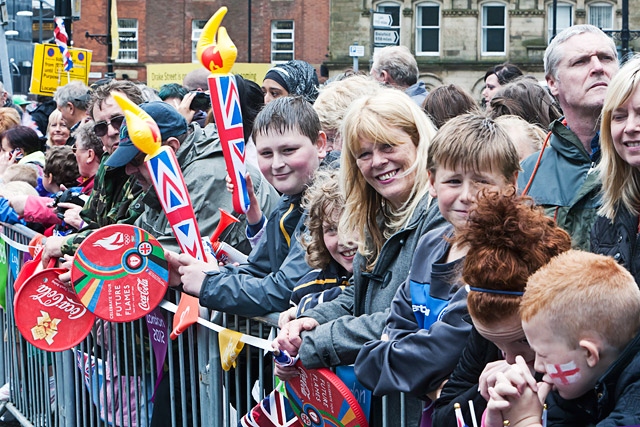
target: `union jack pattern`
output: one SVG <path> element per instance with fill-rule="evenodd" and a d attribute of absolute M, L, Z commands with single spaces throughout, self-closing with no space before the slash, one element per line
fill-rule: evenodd
<path fill-rule="evenodd" d="M 245 213 L 249 206 L 249 201 L 246 184 L 245 145 L 242 116 L 237 86 L 234 75 L 226 76 L 210 76 L 208 80 L 214 117 L 216 122 L 228 173 L 234 185 L 233 202 L 234 210 L 239 213 Z"/>
<path fill-rule="evenodd" d="M 68 48 L 68 36 L 65 27 L 64 22 L 62 18 L 56 17 L 55 20 L 55 24 L 54 35 L 56 44 L 60 50 L 63 58 L 64 71 L 69 71 L 73 68 L 73 64 L 70 52 Z"/>
<path fill-rule="evenodd" d="M 302 427 L 302 425 L 294 413 L 286 397 L 275 389 L 268 395 L 246 415 L 240 421 L 241 427 Z"/>

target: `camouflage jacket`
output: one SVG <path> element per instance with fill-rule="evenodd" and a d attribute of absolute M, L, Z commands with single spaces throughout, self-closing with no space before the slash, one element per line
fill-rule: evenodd
<path fill-rule="evenodd" d="M 144 210 L 144 205 L 141 201 L 143 194 L 141 187 L 137 184 L 135 177 L 127 175 L 124 168 L 107 168 L 105 163 L 109 156 L 106 152 L 103 157 L 99 168 L 94 179 L 94 187 L 89 199 L 80 214 L 86 224 L 79 232 L 68 236 L 61 248 L 63 254 L 73 255 L 82 241 L 96 229 L 116 223 L 133 224 Z"/>

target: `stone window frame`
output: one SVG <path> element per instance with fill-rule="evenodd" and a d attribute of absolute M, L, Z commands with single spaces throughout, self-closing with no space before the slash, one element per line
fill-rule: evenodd
<path fill-rule="evenodd" d="M 496 1 L 489 1 L 480 5 L 480 36 L 481 56 L 505 56 L 508 43 L 507 38 L 508 37 L 507 26 L 508 13 L 507 8 L 507 3 Z M 487 30 L 502 30 L 503 34 L 503 47 L 501 51 L 487 51 Z M 503 25 L 485 25 L 485 18 L 487 14 L 487 7 L 502 7 L 504 12 L 503 17 Z"/>
<path fill-rule="evenodd" d="M 416 30 L 415 31 L 415 56 L 440 56 L 441 46 L 442 15 L 442 4 L 435 1 L 426 1 L 416 4 L 415 23 Z M 421 34 L 423 30 L 436 30 L 438 38 L 438 46 L 437 51 L 425 51 L 420 49 Z M 434 7 L 435 6 L 437 7 L 438 21 L 437 26 L 424 26 L 420 25 L 420 19 L 422 15 L 422 11 L 430 7 Z"/>
<path fill-rule="evenodd" d="M 271 33 L 270 56 L 271 64 L 278 64 L 285 63 L 291 60 L 295 59 L 295 21 L 292 19 L 280 19 L 271 21 Z M 292 49 L 280 49 L 274 48 L 279 43 L 291 43 Z M 277 27 L 279 23 L 286 23 L 291 23 L 291 28 L 283 29 Z M 280 54 L 287 55 L 287 59 L 279 59 L 275 57 Z M 286 37 L 288 34 L 290 37 Z"/>
<path fill-rule="evenodd" d="M 138 40 L 139 29 L 138 20 L 134 18 L 119 18 L 118 21 L 119 45 L 118 57 L 115 62 L 122 63 L 137 63 L 139 55 L 139 47 Z"/>

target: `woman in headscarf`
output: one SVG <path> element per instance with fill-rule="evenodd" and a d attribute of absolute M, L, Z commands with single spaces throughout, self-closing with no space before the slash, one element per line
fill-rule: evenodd
<path fill-rule="evenodd" d="M 275 99 L 283 96 L 298 95 L 303 97 L 309 102 L 313 104 L 318 95 L 318 87 L 319 83 L 316 71 L 313 66 L 306 62 L 301 60 L 292 60 L 284 64 L 277 65 L 268 71 L 263 81 L 262 88 L 265 105 Z"/>

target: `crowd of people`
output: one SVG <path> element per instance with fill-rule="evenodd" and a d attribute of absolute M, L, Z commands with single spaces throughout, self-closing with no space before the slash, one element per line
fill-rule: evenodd
<path fill-rule="evenodd" d="M 489 426 L 640 425 L 637 391 L 640 374 L 640 253 L 637 249 L 640 205 L 640 57 L 631 58 L 620 70 L 615 43 L 596 26 L 578 25 L 563 30 L 550 43 L 544 55 L 545 86 L 512 64 L 503 63 L 487 71 L 481 103 L 456 84 L 427 89 L 420 79 L 416 60 L 406 47 L 388 47 L 375 52 L 369 76 L 345 71 L 320 86 L 313 66 L 297 59 L 269 69 L 261 86 L 237 76 L 247 150 L 249 211 L 235 212 L 216 124 L 206 100 L 206 74 L 201 71 L 189 74 L 182 85 L 166 85 L 157 92 L 132 82 L 111 80 L 89 88 L 76 81 L 58 89 L 46 125 L 36 123 L 9 104 L 0 109 L 0 221 L 30 225 L 47 236 L 42 257 L 45 266 L 51 258 L 73 257 L 78 245 L 95 230 L 109 224 L 134 224 L 153 234 L 163 245 L 170 270 L 170 299 L 179 291 L 197 297 L 204 308 L 249 317 L 281 312 L 275 348 L 299 359 L 305 368 L 349 366 L 370 395 L 369 425 L 400 426 L 399 409 L 405 408 L 407 426 L 457 426 L 461 417 Z M 221 265 L 182 254 L 156 195 L 142 153 L 131 142 L 123 112 L 113 97 L 116 92 L 137 104 L 157 122 L 163 143 L 176 153 L 202 234 L 210 236 L 220 219 L 219 207 L 240 218 L 219 239 L 248 255 L 246 263 Z M 156 403 L 171 396 L 168 382 L 159 387 L 150 425 L 160 426 L 171 420 L 170 406 Z M 256 408 L 239 407 L 241 427 L 261 426 L 260 402 Z M 274 373 L 285 381 L 297 374 L 294 368 L 276 365 Z M 291 425 L 295 417 L 284 396 L 276 390 L 267 398 L 283 400 Z M 77 204 L 56 201 L 67 191 L 78 193 Z M 187 423 L 195 414 L 173 414 Z M 27 183 L 24 192 L 11 183 Z"/>

